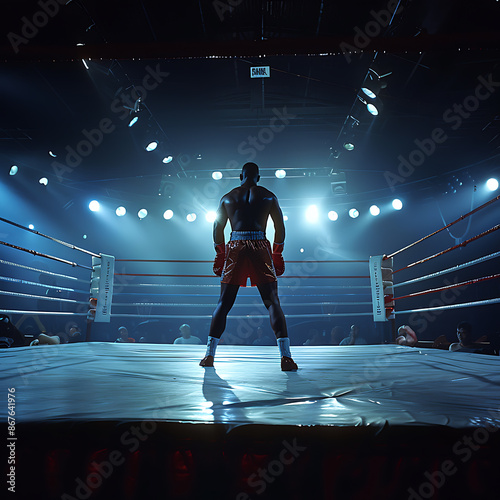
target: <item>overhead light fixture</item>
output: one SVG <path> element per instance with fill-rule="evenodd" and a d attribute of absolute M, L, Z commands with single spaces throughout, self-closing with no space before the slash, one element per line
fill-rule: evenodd
<path fill-rule="evenodd" d="M 58 155 L 53 152 L 54 151 L 49 150 L 48 155 L 54 158 L 58 157 L 56 156 Z"/>
<path fill-rule="evenodd" d="M 337 212 L 335 211 L 330 211 L 328 214 L 328 216 L 329 220 L 334 221 L 338 220 L 339 217 Z"/>
<path fill-rule="evenodd" d="M 141 220 L 147 217 L 148 213 L 147 209 L 140 209 L 138 212 L 138 216 Z"/>
<path fill-rule="evenodd" d="M 139 117 L 138 116 L 134 116 L 130 121 L 128 125 L 129 128 L 133 127 L 137 122 L 139 119 Z"/>
<path fill-rule="evenodd" d="M 375 102 L 367 102 L 362 96 L 358 95 L 357 98 L 360 102 L 364 104 L 368 112 L 373 116 L 378 116 L 383 106 L 381 100 L 376 98 Z"/>
<path fill-rule="evenodd" d="M 286 176 L 286 171 L 283 169 L 277 169 L 275 173 L 276 178 L 281 179 L 285 178 Z"/>
<path fill-rule="evenodd" d="M 491 191 L 495 191 L 497 190 L 499 186 L 499 182 L 498 181 L 496 178 L 490 178 L 486 183 L 487 188 Z"/>
<path fill-rule="evenodd" d="M 373 104 L 368 102 L 367 107 L 368 112 L 374 116 L 378 116 L 379 115 L 379 111 L 377 107 Z"/>
<path fill-rule="evenodd" d="M 163 158 L 162 162 L 165 164 L 171 163 L 173 160 L 174 159 L 173 156 L 167 156 Z"/>
<path fill-rule="evenodd" d="M 98 201 L 96 200 L 92 200 L 89 204 L 89 209 L 93 212 L 98 212 L 100 209 L 100 205 Z"/>
<path fill-rule="evenodd" d="M 9 173 L 10 176 L 13 176 L 17 174 L 19 169 L 18 168 L 18 167 L 14 165 L 12 166 L 11 167 Z"/>
<path fill-rule="evenodd" d="M 174 212 L 170 209 L 169 209 L 164 212 L 163 217 L 165 220 L 169 220 L 173 218 L 174 214 Z"/>
<path fill-rule="evenodd" d="M 218 171 L 214 171 L 212 174 L 212 178 L 217 181 L 222 179 L 223 177 L 223 176 L 222 172 Z"/>
<path fill-rule="evenodd" d="M 32 224 L 29 224 L 28 227 L 30 230 L 34 230 L 35 228 L 36 227 Z"/>
<path fill-rule="evenodd" d="M 122 217 L 126 215 L 126 208 L 122 206 L 121 206 L 117 208 L 115 212 L 117 216 Z"/>
<path fill-rule="evenodd" d="M 346 149 L 348 151 L 353 151 L 355 149 L 355 145 L 354 142 L 350 141 L 346 141 L 343 145 L 344 149 Z"/>
<path fill-rule="evenodd" d="M 47 186 L 49 182 L 49 180 L 45 177 L 43 177 L 39 179 L 39 183 L 44 186 Z"/>
<path fill-rule="evenodd" d="M 372 99 L 376 98 L 381 88 L 380 77 L 375 71 L 370 68 L 366 77 L 362 85 L 362 90 L 365 95 Z"/>
<path fill-rule="evenodd" d="M 286 214 L 285 216 L 284 214 L 283 219 L 285 222 L 289 220 L 289 218 Z"/>
<path fill-rule="evenodd" d="M 82 62 L 84 66 L 88 71 L 89 69 L 89 67 L 86 61 L 84 60 L 86 59 L 82 59 Z"/>
<path fill-rule="evenodd" d="M 396 210 L 401 210 L 403 208 L 403 204 L 401 200 L 397 199 L 394 199 L 392 202 L 392 207 Z"/>
<path fill-rule="evenodd" d="M 312 205 L 307 208 L 306 213 L 306 220 L 311 223 L 314 223 L 318 221 L 319 215 L 318 209 L 316 205 Z"/>
<path fill-rule="evenodd" d="M 378 216 L 380 213 L 381 212 L 379 207 L 376 205 L 372 205 L 369 210 L 371 215 L 374 216 Z"/>
<path fill-rule="evenodd" d="M 197 216 L 195 213 L 191 213 L 187 215 L 186 218 L 188 222 L 194 222 L 196 220 Z"/>
<path fill-rule="evenodd" d="M 149 142 L 145 149 L 147 150 L 145 151 L 151 152 L 155 150 L 158 146 L 158 141 L 154 140 L 156 141 L 153 141 Z"/>
<path fill-rule="evenodd" d="M 358 217 L 359 215 L 359 211 L 355 208 L 353 208 L 349 210 L 349 216 L 354 219 Z"/>

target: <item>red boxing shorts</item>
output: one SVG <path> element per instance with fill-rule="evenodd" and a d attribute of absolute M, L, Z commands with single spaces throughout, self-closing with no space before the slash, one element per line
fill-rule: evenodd
<path fill-rule="evenodd" d="M 237 285 L 246 287 L 247 279 L 250 278 L 251 286 L 255 286 L 266 283 L 275 282 L 277 281 L 272 259 L 272 251 L 270 243 L 265 237 L 264 233 L 260 231 L 233 231 L 231 234 L 231 239 L 226 246 L 226 258 L 222 276 L 221 283 Z"/>

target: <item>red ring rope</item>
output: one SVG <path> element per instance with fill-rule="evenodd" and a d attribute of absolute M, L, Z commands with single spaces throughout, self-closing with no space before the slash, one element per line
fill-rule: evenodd
<path fill-rule="evenodd" d="M 424 263 L 432 259 L 445 254 L 449 252 L 458 248 L 466 246 L 469 243 L 489 234 L 499 229 L 500 229 L 500 225 L 498 225 L 472 238 L 438 253 L 408 265 L 398 270 L 393 272 L 396 273 L 414 266 L 420 264 Z"/>
<path fill-rule="evenodd" d="M 461 283 L 448 285 L 446 286 L 414 293 L 399 297 L 394 297 L 393 300 L 397 300 L 419 296 L 434 293 L 445 290 L 454 288 L 458 288 L 464 286 L 498 278 L 500 277 L 500 273 L 495 275 L 487 276 L 488 277 L 477 278 L 467 281 Z"/>
<path fill-rule="evenodd" d="M 116 259 L 115 262 L 134 262 L 157 263 L 213 263 L 213 260 L 154 260 L 132 259 Z M 287 263 L 298 263 L 302 264 L 307 263 L 369 263 L 369 260 L 333 260 L 321 261 L 311 260 L 307 259 L 307 260 L 300 261 L 286 260 Z"/>
<path fill-rule="evenodd" d="M 400 253 L 435 235 L 461 221 L 493 203 L 494 202 L 500 200 L 500 195 L 495 198 L 466 214 L 462 216 L 458 219 L 454 221 L 440 229 L 432 233 L 409 245 L 389 255 L 384 257 L 384 260 L 391 258 Z"/>

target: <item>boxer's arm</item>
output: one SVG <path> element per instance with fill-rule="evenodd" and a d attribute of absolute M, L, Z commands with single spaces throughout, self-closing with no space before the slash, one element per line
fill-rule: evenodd
<path fill-rule="evenodd" d="M 282 212 L 277 199 L 274 196 L 273 200 L 270 213 L 271 218 L 272 218 L 275 230 L 274 243 L 283 244 L 285 239 L 285 227 Z"/>
<path fill-rule="evenodd" d="M 222 198 L 217 211 L 217 216 L 215 222 L 214 221 L 213 233 L 214 245 L 225 244 L 224 235 L 224 230 L 228 220 L 228 217 L 224 201 Z"/>

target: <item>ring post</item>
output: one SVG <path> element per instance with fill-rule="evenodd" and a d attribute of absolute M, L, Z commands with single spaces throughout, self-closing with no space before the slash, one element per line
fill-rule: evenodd
<path fill-rule="evenodd" d="M 372 295 L 372 305 L 374 322 L 386 322 L 391 320 L 392 324 L 392 333 L 393 341 L 395 341 L 395 326 L 394 322 L 395 318 L 395 310 L 393 283 L 393 259 L 382 256 L 371 256 L 369 260 L 370 279 Z"/>
<path fill-rule="evenodd" d="M 90 292 L 89 307 L 89 311 L 87 317 L 87 324 L 86 341 L 90 342 L 91 328 L 93 322 L 104 322 L 109 323 L 111 316 L 111 306 L 113 295 L 114 274 L 115 262 L 115 258 L 111 256 L 103 254 L 99 257 L 92 256 L 92 268 Z"/>

